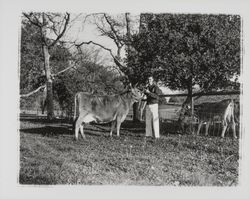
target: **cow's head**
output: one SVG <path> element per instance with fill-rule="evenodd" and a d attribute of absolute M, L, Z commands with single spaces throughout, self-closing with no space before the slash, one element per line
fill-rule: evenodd
<path fill-rule="evenodd" d="M 129 88 L 129 90 L 132 94 L 132 96 L 135 101 L 139 101 L 140 100 L 144 97 L 144 93 L 135 86 L 137 85 L 132 86 L 130 83 Z"/>

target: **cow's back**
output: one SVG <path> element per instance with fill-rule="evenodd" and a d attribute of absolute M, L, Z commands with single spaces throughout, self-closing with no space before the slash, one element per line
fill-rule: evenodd
<path fill-rule="evenodd" d="M 226 112 L 231 101 L 230 99 L 226 99 L 228 100 L 223 100 L 219 102 L 204 103 L 197 105 L 195 105 L 195 113 L 198 117 L 199 118 L 203 120 L 207 120 L 211 119 L 215 117 L 220 118 L 218 117 L 223 117 Z"/>
<path fill-rule="evenodd" d="M 197 105 L 195 105 L 195 110 L 198 112 L 216 113 L 223 113 L 226 109 L 228 105 L 231 101 L 232 100 L 223 100 L 219 102 L 204 103 Z"/>
<path fill-rule="evenodd" d="M 107 122 L 112 121 L 115 117 L 117 113 L 118 108 L 121 102 L 120 99 L 121 98 L 117 95 L 103 96 L 89 94 L 89 93 L 82 92 L 78 94 L 79 100 L 79 108 L 81 113 L 84 114 L 90 114 L 95 118 L 97 122 Z"/>

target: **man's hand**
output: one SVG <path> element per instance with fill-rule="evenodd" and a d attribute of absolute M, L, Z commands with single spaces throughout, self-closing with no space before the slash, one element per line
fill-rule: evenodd
<path fill-rule="evenodd" d="M 144 92 L 146 93 L 150 93 L 151 92 L 147 89 L 146 88 Z"/>

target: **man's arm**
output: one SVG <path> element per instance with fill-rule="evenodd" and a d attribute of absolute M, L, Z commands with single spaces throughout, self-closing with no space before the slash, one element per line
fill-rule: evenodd
<path fill-rule="evenodd" d="M 160 90 L 157 85 L 156 87 L 155 85 L 155 92 L 151 92 L 145 93 L 148 95 L 153 98 L 158 99 L 159 98 Z"/>

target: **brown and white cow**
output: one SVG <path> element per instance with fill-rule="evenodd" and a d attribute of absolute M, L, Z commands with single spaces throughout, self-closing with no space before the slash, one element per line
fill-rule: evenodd
<path fill-rule="evenodd" d="M 131 87 L 128 91 L 118 95 L 100 96 L 91 94 L 84 92 L 78 92 L 75 96 L 75 112 L 74 116 L 75 124 L 75 138 L 78 139 L 79 128 L 83 138 L 85 138 L 84 132 L 83 127 L 84 129 L 84 123 L 88 123 L 93 121 L 97 123 L 107 123 L 112 122 L 111 124 L 110 137 L 116 125 L 117 129 L 117 137 L 120 133 L 120 124 L 124 121 L 126 117 L 129 112 L 130 107 L 132 106 L 134 102 L 138 101 L 144 96 L 139 89 Z"/>
<path fill-rule="evenodd" d="M 232 99 L 228 99 L 218 102 L 208 103 L 204 103 L 199 105 L 195 105 L 195 113 L 198 118 L 199 122 L 198 126 L 197 135 L 199 135 L 202 125 L 205 124 L 206 128 L 205 135 L 208 135 L 208 130 L 211 123 L 215 120 L 221 122 L 223 128 L 222 129 L 221 137 L 224 137 L 226 131 L 229 126 L 232 128 L 233 132 L 233 138 L 237 138 L 236 134 L 235 125 L 235 118 L 234 113 L 235 115 L 234 106 L 234 100 Z"/>

